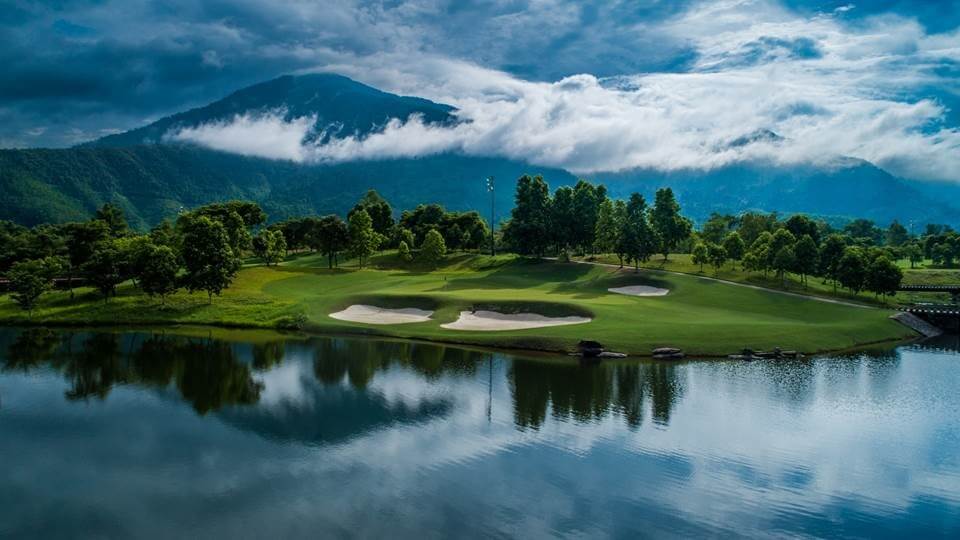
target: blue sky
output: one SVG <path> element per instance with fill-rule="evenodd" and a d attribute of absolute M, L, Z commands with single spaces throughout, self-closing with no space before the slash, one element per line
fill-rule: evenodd
<path fill-rule="evenodd" d="M 877 163 L 904 176 L 942 180 L 960 179 L 960 159 L 943 155 L 957 151 L 960 101 L 960 1 L 658 0 L 514 0 L 316 1 L 61 0 L 45 2 L 7 1 L 0 13 L 0 56 L 6 72 L 0 83 L 0 147 L 67 146 L 218 99 L 230 91 L 286 73 L 317 70 L 339 72 L 387 90 L 423 96 L 457 105 L 475 126 L 471 132 L 433 133 L 418 125 L 404 126 L 376 141 L 346 141 L 311 153 L 322 159 L 348 159 L 382 153 L 400 155 L 455 149 L 469 152 L 506 154 L 583 171 L 648 166 L 663 168 L 721 165 L 729 161 L 777 155 L 782 160 L 809 161 L 828 148 Z M 731 149 L 724 142 L 767 128 L 783 136 L 788 147 Z M 271 126 L 296 135 L 298 126 Z M 420 145 L 397 143 L 414 135 Z"/>

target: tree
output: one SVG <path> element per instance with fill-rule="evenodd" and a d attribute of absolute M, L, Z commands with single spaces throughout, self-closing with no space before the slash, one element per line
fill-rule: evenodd
<path fill-rule="evenodd" d="M 328 266 L 332 269 L 336 263 L 338 253 L 349 248 L 350 242 L 349 228 L 345 222 L 337 215 L 329 215 L 321 218 L 317 229 L 309 240 L 314 247 L 328 258 Z"/>
<path fill-rule="evenodd" d="M 704 224 L 701 230 L 701 237 L 708 243 L 721 244 L 726 236 L 728 235 L 737 223 L 737 217 L 730 215 L 724 215 L 714 212 Z"/>
<path fill-rule="evenodd" d="M 349 248 L 350 254 L 358 259 L 360 268 L 364 267 L 364 259 L 376 251 L 381 241 L 381 236 L 372 228 L 372 220 L 367 212 L 361 209 L 353 213 L 349 218 Z"/>
<path fill-rule="evenodd" d="M 911 269 L 916 268 L 916 265 L 923 262 L 924 257 L 924 253 L 922 249 L 919 244 L 915 243 L 911 243 L 906 247 L 905 254 L 909 261 L 911 265 Z"/>
<path fill-rule="evenodd" d="M 700 272 L 703 273 L 703 266 L 709 262 L 709 251 L 706 245 L 702 242 L 697 242 L 692 250 L 692 260 L 693 264 L 698 264 L 700 267 Z"/>
<path fill-rule="evenodd" d="M 752 247 L 757 238 L 764 232 L 772 233 L 777 223 L 778 218 L 776 213 L 766 214 L 752 212 L 748 212 L 741 215 L 739 218 L 740 225 L 738 231 L 744 241 L 745 245 Z"/>
<path fill-rule="evenodd" d="M 184 222 L 182 239 L 183 249 L 182 255 L 185 268 L 184 282 L 189 291 L 205 291 L 208 295 L 208 299 L 211 303 L 213 295 L 220 295 L 222 291 L 230 285 L 241 265 L 241 261 L 231 249 L 229 236 L 223 224 L 206 216 L 199 216 Z"/>
<path fill-rule="evenodd" d="M 876 227 L 875 223 L 870 220 L 861 218 L 849 222 L 844 228 L 844 233 L 855 239 L 862 241 L 870 245 L 879 245 L 883 237 L 883 233 L 880 228 Z"/>
<path fill-rule="evenodd" d="M 838 281 L 838 269 L 840 261 L 844 254 L 848 245 L 845 236 L 838 234 L 832 234 L 826 238 L 820 249 L 819 258 L 819 262 L 820 274 L 832 280 L 835 288 Z"/>
<path fill-rule="evenodd" d="M 763 272 L 765 277 L 767 272 L 771 267 L 771 263 L 772 257 L 770 256 L 771 244 L 773 240 L 773 235 L 767 231 L 763 231 L 752 244 L 748 253 L 751 257 L 751 269 L 758 270 Z"/>
<path fill-rule="evenodd" d="M 145 259 L 145 263 L 138 276 L 138 280 L 141 288 L 147 295 L 160 297 L 161 303 L 165 303 L 165 298 L 177 290 L 177 275 L 180 269 L 179 261 L 173 249 L 166 245 L 151 245 Z"/>
<path fill-rule="evenodd" d="M 564 186 L 557 189 L 554 194 L 550 207 L 550 230 L 552 241 L 558 253 L 575 243 L 578 216 L 576 214 L 574 204 L 574 192 L 572 188 Z"/>
<path fill-rule="evenodd" d="M 409 246 L 405 240 L 401 240 L 398 247 L 398 255 L 401 261 L 408 262 L 412 261 L 412 257 Z"/>
<path fill-rule="evenodd" d="M 671 188 L 663 188 L 656 191 L 654 206 L 651 212 L 651 225 L 656 232 L 660 241 L 660 251 L 664 256 L 665 261 L 669 253 L 690 236 L 693 224 L 687 219 L 680 215 L 680 207 L 675 198 Z"/>
<path fill-rule="evenodd" d="M 550 204 L 549 187 L 541 176 L 531 177 L 525 174 L 517 182 L 515 205 L 511 212 L 511 218 L 503 229 L 504 241 L 514 248 L 520 255 L 543 255 L 552 238 L 550 232 Z"/>
<path fill-rule="evenodd" d="M 740 261 L 744 256 L 746 247 L 742 238 L 736 230 L 727 235 L 723 242 L 723 246 L 725 249 L 729 258 L 735 261 Z"/>
<path fill-rule="evenodd" d="M 398 247 L 400 243 L 406 243 L 409 249 L 415 248 L 414 236 L 412 232 L 408 229 L 399 226 L 396 230 L 397 241 Z"/>
<path fill-rule="evenodd" d="M 121 208 L 111 203 L 107 203 L 100 207 L 97 211 L 94 219 L 104 222 L 108 226 L 111 237 L 118 238 L 125 235 L 129 232 L 129 227 L 123 211 Z"/>
<path fill-rule="evenodd" d="M 791 245 L 783 245 L 777 252 L 772 261 L 771 266 L 781 280 L 781 285 L 785 286 L 785 274 L 796 266 L 796 257 L 794 247 Z"/>
<path fill-rule="evenodd" d="M 585 180 L 579 180 L 573 190 L 573 212 L 575 219 L 573 226 L 574 237 L 571 242 L 583 252 L 593 247 L 595 239 L 596 227 L 601 199 L 601 193 L 605 201 L 606 189 L 601 190 Z"/>
<path fill-rule="evenodd" d="M 880 256 L 875 259 L 868 265 L 864 281 L 864 289 L 874 292 L 876 296 L 884 295 L 895 295 L 901 284 L 903 277 L 903 271 L 893 262 L 885 256 Z"/>
<path fill-rule="evenodd" d="M 605 198 L 600 204 L 596 221 L 594 235 L 594 244 L 593 248 L 596 252 L 603 253 L 609 253 L 613 252 L 618 241 L 621 224 L 617 220 L 614 203 L 609 199 Z"/>
<path fill-rule="evenodd" d="M 767 267 L 776 270 L 779 277 L 783 277 L 782 273 L 775 267 L 774 261 L 777 256 L 784 247 L 792 247 L 796 244 L 796 239 L 793 234 L 784 228 L 780 228 L 770 238 L 767 254 L 768 258 Z M 785 269 L 788 270 L 792 269 L 792 266 Z"/>
<path fill-rule="evenodd" d="M 376 190 L 370 189 L 366 193 L 348 214 L 348 221 L 353 213 L 361 210 L 365 210 L 371 218 L 374 231 L 385 236 L 389 236 L 394 225 L 393 211 L 391 206 Z"/>
<path fill-rule="evenodd" d="M 252 243 L 255 254 L 259 258 L 268 266 L 272 264 L 276 265 L 283 260 L 287 250 L 286 238 L 281 230 L 273 229 L 264 230 L 254 238 Z"/>
<path fill-rule="evenodd" d="M 36 259 L 14 262 L 6 275 L 10 282 L 11 297 L 19 305 L 21 309 L 32 313 L 35 306 L 41 295 L 52 288 L 52 281 L 56 274 L 61 271 L 62 261 L 53 257 L 48 257 L 43 259 Z"/>
<path fill-rule="evenodd" d="M 837 266 L 837 279 L 840 284 L 858 294 L 863 289 L 866 276 L 867 262 L 862 249 L 855 247 L 847 247 Z"/>
<path fill-rule="evenodd" d="M 446 246 L 442 236 L 437 230 L 431 230 L 426 236 L 419 252 L 419 259 L 429 265 L 436 266 L 446 256 Z"/>
<path fill-rule="evenodd" d="M 622 225 L 620 236 L 621 250 L 625 255 L 627 261 L 634 264 L 638 272 L 640 262 L 646 262 L 655 253 L 660 244 L 658 236 L 648 221 L 646 203 L 643 197 L 637 193 L 633 193 L 626 206 L 626 215 Z"/>
<path fill-rule="evenodd" d="M 802 283 L 806 286 L 806 276 L 817 272 L 819 257 L 819 253 L 817 245 L 813 238 L 808 234 L 804 234 L 797 242 L 794 248 L 796 263 L 793 270 L 800 275 Z"/>
<path fill-rule="evenodd" d="M 895 219 L 889 226 L 885 234 L 885 239 L 886 245 L 897 247 L 904 245 L 909 241 L 910 235 L 906 228 Z"/>
<path fill-rule="evenodd" d="M 715 271 L 715 275 L 719 274 L 719 270 L 726 262 L 728 258 L 727 250 L 722 246 L 711 243 L 707 245 L 708 254 L 708 258 Z"/>
<path fill-rule="evenodd" d="M 742 266 L 745 271 L 752 272 L 761 270 L 761 259 L 756 253 L 752 251 L 748 251 L 742 258 Z"/>
<path fill-rule="evenodd" d="M 98 244 L 90 258 L 82 265 L 82 270 L 88 282 L 94 286 L 103 296 L 104 302 L 108 302 L 109 296 L 115 295 L 117 285 L 122 282 L 124 278 L 121 272 L 121 255 L 114 242 L 106 241 Z"/>
<path fill-rule="evenodd" d="M 74 272 L 78 271 L 89 259 L 92 255 L 96 246 L 110 238 L 110 229 L 106 222 L 99 220 L 92 220 L 84 223 L 70 223 L 64 226 L 66 234 L 66 245 L 69 264 L 67 270 L 68 286 L 73 298 L 73 282 Z"/>
<path fill-rule="evenodd" d="M 806 235 L 810 236 L 816 246 L 820 244 L 820 232 L 818 224 L 803 214 L 795 214 L 788 219 L 784 224 L 785 228 L 792 233 L 795 238 L 799 239 Z"/>

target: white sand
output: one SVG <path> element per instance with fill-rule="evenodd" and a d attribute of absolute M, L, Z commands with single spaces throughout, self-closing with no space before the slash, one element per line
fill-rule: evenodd
<path fill-rule="evenodd" d="M 434 312 L 413 308 L 390 309 L 367 305 L 352 305 L 342 311 L 329 314 L 330 318 L 353 322 L 387 325 L 392 324 L 403 324 L 424 322 L 429 320 Z"/>
<path fill-rule="evenodd" d="M 467 311 L 461 311 L 457 321 L 441 325 L 442 328 L 454 330 L 483 331 L 515 330 L 567 325 L 580 324 L 591 322 L 590 318 L 574 316 L 562 317 L 547 317 L 539 314 L 529 313 L 506 314 L 497 312 L 480 310 L 475 312 Z"/>
<path fill-rule="evenodd" d="M 635 296 L 664 296 L 668 294 L 670 290 L 655 287 L 640 285 L 635 286 L 630 286 L 608 289 L 608 291 L 619 294 Z"/>

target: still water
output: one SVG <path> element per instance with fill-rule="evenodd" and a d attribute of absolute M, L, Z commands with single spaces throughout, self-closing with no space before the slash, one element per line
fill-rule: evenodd
<path fill-rule="evenodd" d="M 378 537 L 383 538 L 544 537 L 960 537 L 960 358 L 955 343 L 789 362 L 692 361 L 679 363 L 627 362 L 596 366 L 413 343 L 351 339 L 283 337 L 275 334 L 193 335 L 147 332 L 103 333 L 0 329 L 0 537 L 228 537 Z"/>

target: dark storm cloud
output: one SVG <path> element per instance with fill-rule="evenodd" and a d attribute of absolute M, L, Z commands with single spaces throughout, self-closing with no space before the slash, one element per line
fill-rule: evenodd
<path fill-rule="evenodd" d="M 213 101 L 236 89 L 286 73 L 330 64 L 351 65 L 355 60 L 385 53 L 415 59 L 420 55 L 438 55 L 508 72 L 525 80 L 554 81 L 573 74 L 588 73 L 601 77 L 625 74 L 687 71 L 698 62 L 698 51 L 689 43 L 660 27 L 700 2 L 655 0 L 324 0 L 318 1 L 230 0 L 66 0 L 42 2 L 14 0 L 0 10 L 0 62 L 5 74 L 0 80 L 0 146 L 69 145 L 114 130 L 128 129 L 164 115 Z M 878 1 L 852 7 L 846 2 L 788 0 L 789 7 L 801 13 L 838 12 L 853 25 L 862 18 L 889 12 L 913 17 L 938 32 L 956 27 L 959 1 L 939 2 Z M 733 62 L 753 64 L 784 57 L 815 57 L 820 53 L 814 41 L 783 42 L 762 37 L 732 57 Z"/>

